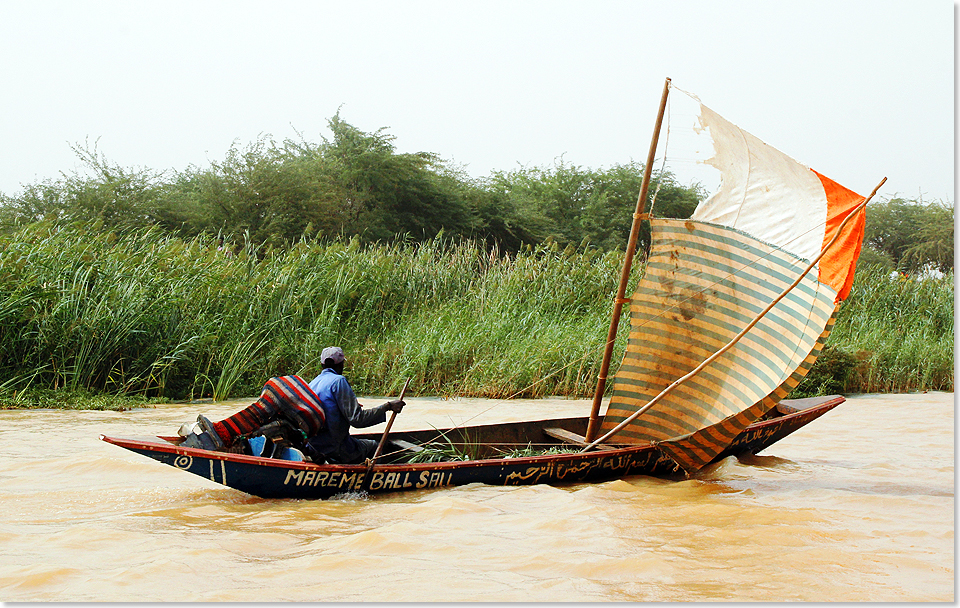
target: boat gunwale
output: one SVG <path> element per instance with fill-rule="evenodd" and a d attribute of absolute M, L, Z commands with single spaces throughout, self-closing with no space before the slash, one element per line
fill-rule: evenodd
<path fill-rule="evenodd" d="M 120 447 L 140 449 L 224 461 L 287 469 L 295 469 L 321 471 L 351 471 L 366 472 L 366 464 L 318 464 L 313 462 L 284 460 L 254 456 L 236 453 L 210 451 L 197 448 L 183 448 L 169 441 L 174 438 L 157 436 L 158 442 L 134 438 L 111 437 L 100 434 L 100 439 Z M 402 472 L 407 471 L 484 467 L 509 464 L 536 464 L 548 461 L 568 460 L 607 457 L 636 453 L 658 449 L 653 443 L 643 445 L 633 445 L 612 449 L 505 458 L 494 458 L 471 460 L 422 462 L 416 463 L 387 463 L 374 465 L 377 470 Z"/>
<path fill-rule="evenodd" d="M 227 452 L 218 452 L 178 446 L 175 442 L 181 437 L 155 436 L 156 441 L 146 438 L 111 437 L 101 434 L 100 439 L 108 443 L 131 449 L 138 449 L 259 466 L 309 471 L 327 471 L 366 472 L 366 464 L 321 464 L 303 461 L 291 461 Z M 489 458 L 473 460 L 423 462 L 417 463 L 385 463 L 376 465 L 377 470 L 392 472 L 404 472 L 441 469 L 446 470 L 526 464 L 536 465 L 544 462 L 591 459 L 606 459 L 649 451 L 658 450 L 657 443 L 638 445 L 623 445 L 609 449 L 584 452 L 558 453 L 506 458 Z M 810 398 L 816 402 L 805 408 L 765 420 L 758 421 L 748 426 L 743 432 L 755 431 L 799 417 L 821 409 L 832 409 L 846 400 L 844 396 L 833 396 L 826 398 Z M 554 420 L 535 420 L 531 421 L 519 421 L 515 424 L 542 422 L 546 424 Z M 503 426 L 495 424 L 470 427 L 453 427 L 459 431 L 484 426 Z M 420 430 L 398 431 L 397 435 L 424 431 Z M 437 433 L 450 431 L 454 429 L 435 429 Z"/>

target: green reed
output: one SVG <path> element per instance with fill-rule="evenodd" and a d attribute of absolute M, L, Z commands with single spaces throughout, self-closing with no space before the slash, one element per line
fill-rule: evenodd
<path fill-rule="evenodd" d="M 889 271 L 870 267 L 858 270 L 851 294 L 844 303 L 829 342 L 851 355 L 856 361 L 846 383 L 847 390 L 853 392 L 901 392 L 919 390 L 937 390 L 952 391 L 954 386 L 954 277 L 952 273 L 940 279 L 890 278 Z"/>
<path fill-rule="evenodd" d="M 358 241 L 303 241 L 289 249 L 258 252 L 248 245 L 236 251 L 220 251 L 214 238 L 179 239 L 151 230 L 120 236 L 94 229 L 40 223 L 0 236 L 0 405 L 17 402 L 31 389 L 62 389 L 178 399 L 211 396 L 218 399 L 257 394 L 266 377 L 295 373 L 309 378 L 320 370 L 319 352 L 334 343 L 346 349 L 350 362 L 347 374 L 359 394 L 393 395 L 411 377 L 411 394 L 502 397 L 558 395 L 584 397 L 593 393 L 622 256 L 586 248 L 561 250 L 550 243 L 511 256 L 489 251 L 476 243 L 435 239 L 427 243 L 361 246 Z M 842 311 L 830 343 L 859 358 L 846 390 L 953 390 L 953 281 L 891 281 L 879 274 L 861 271 L 853 292 Z M 627 332 L 621 330 L 613 364 L 621 359 Z"/>
<path fill-rule="evenodd" d="M 619 262 L 617 256 L 590 251 L 560 251 L 548 245 L 516 256 L 504 256 L 473 243 L 455 243 L 439 238 L 424 244 L 361 247 L 357 241 L 303 242 L 283 252 L 219 251 L 211 237 L 183 241 L 152 230 L 120 237 L 79 227 L 39 224 L 0 238 L 0 392 L 36 386 L 188 398 L 210 395 L 218 399 L 257 392 L 266 377 L 290 372 L 310 376 L 320 370 L 319 353 L 325 345 L 340 344 L 350 353 L 350 377 L 359 392 L 391 394 L 410 375 L 419 394 L 530 395 L 580 393 L 589 388 L 596 356 L 587 364 L 578 360 L 601 345 L 602 336 L 593 327 L 606 314 Z"/>

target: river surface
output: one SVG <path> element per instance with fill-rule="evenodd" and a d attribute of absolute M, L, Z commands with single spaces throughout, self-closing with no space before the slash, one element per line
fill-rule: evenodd
<path fill-rule="evenodd" d="M 377 601 L 551 601 L 954 601 L 954 394 L 859 395 L 747 462 L 727 458 L 696 479 L 675 482 L 639 477 L 596 484 L 516 487 L 468 486 L 370 498 L 360 496 L 328 501 L 263 500 L 246 495 L 97 440 L 99 435 L 175 434 L 180 424 L 203 412 L 216 421 L 249 404 L 249 400 L 212 404 L 171 404 L 122 413 L 87 411 L 2 411 L 0 424 L 0 601 Z M 587 414 L 589 402 L 554 399 L 515 401 L 410 399 L 395 428 L 419 428 Z"/>

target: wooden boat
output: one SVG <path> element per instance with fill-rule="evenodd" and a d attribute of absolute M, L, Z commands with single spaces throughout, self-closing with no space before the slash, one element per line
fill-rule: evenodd
<path fill-rule="evenodd" d="M 631 475 L 688 476 L 726 456 L 757 453 L 841 403 L 842 397 L 795 403 L 783 401 L 811 369 L 832 329 L 837 309 L 850 290 L 863 238 L 865 207 L 884 181 L 865 198 L 784 155 L 699 103 L 698 132 L 708 136 L 715 155 L 705 163 L 721 171 L 721 187 L 700 204 L 689 219 L 657 218 L 645 205 L 671 82 L 666 80 L 612 314 L 597 387 L 589 417 L 424 431 L 395 433 L 382 461 L 379 452 L 365 465 L 333 465 L 279 460 L 182 448 L 174 438 L 101 439 L 247 493 L 265 497 L 322 498 L 357 490 L 381 493 L 477 483 L 508 485 L 602 481 Z M 630 335 L 605 413 L 600 413 L 623 305 L 630 303 Z M 423 452 L 440 439 L 457 448 L 471 446 L 469 456 L 444 462 L 397 462 L 404 453 Z M 630 299 L 625 296 L 641 224 L 650 221 L 651 246 L 643 276 Z M 541 447 L 569 445 L 574 452 L 507 457 L 515 447 L 529 444 Z M 393 418 L 380 440 L 384 446 Z"/>
<path fill-rule="evenodd" d="M 543 448 L 560 446 L 586 431 L 588 418 L 581 417 L 465 427 L 398 432 L 390 436 L 387 452 L 396 456 L 426 443 L 441 441 L 462 451 L 476 450 L 478 458 L 466 461 L 380 464 L 372 472 L 367 483 L 367 465 L 324 465 L 179 447 L 182 437 L 121 438 L 101 436 L 102 440 L 248 494 L 264 498 L 324 499 L 353 492 L 365 491 L 372 494 L 412 491 L 478 483 L 509 486 L 598 482 L 638 475 L 682 478 L 684 474 L 677 463 L 654 445 L 628 445 L 593 451 L 520 457 L 504 457 L 519 446 L 533 444 Z M 780 402 L 764 420 L 751 424 L 715 461 L 732 456 L 756 454 L 842 403 L 842 396 Z M 378 440 L 380 435 L 357 435 Z"/>

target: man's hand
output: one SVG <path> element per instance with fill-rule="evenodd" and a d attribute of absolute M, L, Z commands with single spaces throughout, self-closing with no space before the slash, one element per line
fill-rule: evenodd
<path fill-rule="evenodd" d="M 393 400 L 384 404 L 386 409 L 397 413 L 401 412 L 405 404 L 405 402 L 401 400 Z"/>

